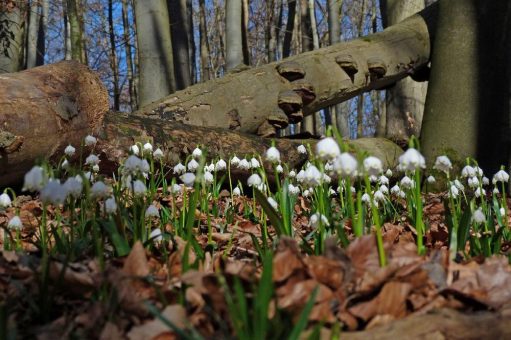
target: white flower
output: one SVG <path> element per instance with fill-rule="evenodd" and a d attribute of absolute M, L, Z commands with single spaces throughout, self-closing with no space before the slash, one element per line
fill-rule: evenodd
<path fill-rule="evenodd" d="M 279 164 L 278 166 L 277 164 L 276 171 L 278 173 L 283 173 L 284 170 L 282 166 Z"/>
<path fill-rule="evenodd" d="M 385 195 L 379 190 L 377 190 L 374 194 L 374 200 L 378 201 L 382 201 L 382 203 L 385 199 Z"/>
<path fill-rule="evenodd" d="M 152 230 L 149 236 L 149 238 L 154 240 L 156 242 L 160 242 L 164 239 L 163 238 L 162 232 L 160 228 L 155 228 L 157 229 Z"/>
<path fill-rule="evenodd" d="M 400 183 L 402 188 L 403 187 L 405 189 L 411 189 L 413 188 L 415 184 L 408 176 L 404 176 L 401 180 Z"/>
<path fill-rule="evenodd" d="M 375 176 L 379 175 L 382 171 L 382 164 L 381 160 L 376 157 L 372 156 L 370 156 L 365 159 L 364 159 L 363 163 L 365 171 L 367 172 L 369 176 Z"/>
<path fill-rule="evenodd" d="M 494 184 L 498 182 L 506 182 L 506 184 L 509 180 L 509 175 L 506 171 L 502 170 L 499 170 L 493 177 L 493 184 Z"/>
<path fill-rule="evenodd" d="M 335 140 L 331 137 L 326 137 L 318 142 L 316 145 L 316 153 L 320 159 L 327 160 L 332 160 L 336 158 L 336 157 L 340 155 L 340 150 L 339 146 Z"/>
<path fill-rule="evenodd" d="M 237 166 L 239 169 L 246 170 L 250 169 L 251 165 L 250 164 L 246 159 L 242 159 L 241 162 L 240 160 Z"/>
<path fill-rule="evenodd" d="M 83 177 L 89 181 L 92 181 L 93 180 L 93 176 L 91 172 L 89 171 L 84 173 L 83 172 Z"/>
<path fill-rule="evenodd" d="M 7 208 L 11 206 L 12 202 L 8 194 L 6 193 L 2 193 L 0 196 L 0 210 Z"/>
<path fill-rule="evenodd" d="M 503 207 L 502 206 L 499 210 L 499 212 L 501 216 L 505 216 L 506 214 L 505 208 Z"/>
<path fill-rule="evenodd" d="M 81 195 L 83 187 L 81 180 L 81 176 L 79 181 L 76 177 L 69 177 L 64 184 L 64 187 L 70 196 L 77 198 Z"/>
<path fill-rule="evenodd" d="M 378 181 L 378 177 L 375 175 L 371 175 L 370 177 L 369 175 L 369 179 L 371 183 L 376 183 Z"/>
<path fill-rule="evenodd" d="M 325 163 L 324 170 L 326 171 L 330 171 L 334 170 L 333 164 L 329 161 Z"/>
<path fill-rule="evenodd" d="M 249 187 L 251 187 L 253 186 L 258 187 L 262 182 L 262 181 L 261 177 L 257 174 L 253 174 L 248 178 L 247 183 Z"/>
<path fill-rule="evenodd" d="M 47 177 L 43 168 L 38 166 L 34 166 L 30 171 L 26 173 L 24 177 L 24 181 L 23 190 L 28 191 L 37 191 L 41 190 L 47 181 Z"/>
<path fill-rule="evenodd" d="M 473 189 L 474 188 L 478 187 L 479 185 L 479 181 L 477 177 L 470 177 L 472 178 L 468 178 L 468 186 Z"/>
<path fill-rule="evenodd" d="M 159 217 L 159 211 L 157 207 L 155 205 L 151 204 L 152 205 L 149 205 L 145 212 L 145 216 L 148 217 Z"/>
<path fill-rule="evenodd" d="M 143 151 L 148 153 L 153 152 L 153 148 L 152 144 L 151 144 L 148 142 L 143 145 Z"/>
<path fill-rule="evenodd" d="M 85 163 L 87 165 L 91 165 L 91 166 L 99 164 L 100 160 L 99 160 L 98 156 L 94 155 L 95 154 L 91 154 L 86 158 Z"/>
<path fill-rule="evenodd" d="M 204 174 L 204 181 L 208 184 L 209 184 L 213 183 L 214 179 L 214 177 L 211 172 L 207 171 Z"/>
<path fill-rule="evenodd" d="M 386 176 L 390 178 L 391 176 L 392 178 L 393 173 L 391 169 L 387 169 L 385 173 Z"/>
<path fill-rule="evenodd" d="M 154 159 L 159 160 L 163 158 L 164 156 L 164 155 L 163 151 L 159 148 L 157 148 L 153 153 L 153 155 Z"/>
<path fill-rule="evenodd" d="M 303 194 L 302 192 L 303 197 L 309 197 L 311 195 L 311 191 L 308 189 L 307 189 L 303 191 Z"/>
<path fill-rule="evenodd" d="M 301 154 L 307 154 L 307 151 L 304 145 L 300 145 L 297 147 L 297 151 Z"/>
<path fill-rule="evenodd" d="M 69 163 L 67 159 L 64 159 L 64 160 L 61 165 L 61 168 L 66 170 L 69 169 Z"/>
<path fill-rule="evenodd" d="M 293 195 L 298 195 L 300 192 L 300 188 L 297 186 L 292 185 L 294 184 L 289 184 L 288 187 L 288 192 Z"/>
<path fill-rule="evenodd" d="M 192 161 L 191 159 L 187 165 L 188 170 L 192 172 L 195 172 L 197 169 L 199 165 L 199 163 L 194 159 L 192 159 Z"/>
<path fill-rule="evenodd" d="M 250 162 L 251 168 L 258 168 L 260 167 L 260 163 L 259 162 L 256 158 L 252 158 Z"/>
<path fill-rule="evenodd" d="M 221 171 L 226 169 L 227 167 L 227 166 L 226 162 L 222 159 L 220 159 L 220 161 L 219 159 L 215 165 L 215 171 Z"/>
<path fill-rule="evenodd" d="M 312 165 L 308 167 L 304 174 L 304 183 L 309 186 L 314 187 L 320 185 L 323 175 L 317 168 L 316 166 Z"/>
<path fill-rule="evenodd" d="M 448 157 L 444 155 L 437 157 L 434 165 L 433 168 L 444 172 L 447 173 L 452 169 L 452 164 Z"/>
<path fill-rule="evenodd" d="M 266 159 L 270 162 L 276 162 L 274 163 L 280 162 L 280 154 L 279 150 L 275 147 L 271 146 L 266 152 L 266 156 L 265 154 Z"/>
<path fill-rule="evenodd" d="M 181 185 L 177 184 L 174 184 L 171 189 L 172 194 L 174 194 L 174 195 L 179 193 L 183 190 L 182 189 Z"/>
<path fill-rule="evenodd" d="M 239 187 L 238 186 L 234 188 L 232 192 L 233 195 L 235 196 L 239 196 L 241 195 L 241 191 Z"/>
<path fill-rule="evenodd" d="M 186 173 L 180 176 L 180 178 L 184 185 L 188 187 L 192 187 L 195 181 L 195 176 L 194 174 L 189 172 L 190 173 Z"/>
<path fill-rule="evenodd" d="M 493 194 L 497 194 L 496 195 L 500 194 L 500 192 L 498 188 L 496 187 L 494 187 L 493 192 Z"/>
<path fill-rule="evenodd" d="M 140 165 L 140 169 L 142 173 L 148 173 L 150 170 L 150 166 L 147 160 L 146 159 L 142 159 Z"/>
<path fill-rule="evenodd" d="M 389 185 L 389 179 L 384 175 L 383 175 L 379 177 L 379 183 L 382 185 Z"/>
<path fill-rule="evenodd" d="M 134 144 L 136 145 L 132 145 L 130 148 L 131 152 L 135 155 L 139 155 L 140 151 L 139 147 L 137 146 L 139 145 Z"/>
<path fill-rule="evenodd" d="M 273 207 L 273 209 L 277 210 L 278 208 L 278 204 L 272 197 L 268 197 L 267 200 L 269 204 Z"/>
<path fill-rule="evenodd" d="M 379 187 L 379 191 L 383 193 L 384 194 L 388 194 L 389 192 L 389 190 L 387 186 L 386 185 L 382 185 Z"/>
<path fill-rule="evenodd" d="M 65 155 L 68 155 L 66 156 L 70 157 L 74 155 L 76 150 L 72 145 L 68 145 L 65 149 L 64 151 Z"/>
<path fill-rule="evenodd" d="M 197 159 L 201 157 L 202 155 L 202 150 L 198 147 L 194 149 L 192 153 L 192 157 L 196 158 Z"/>
<path fill-rule="evenodd" d="M 397 184 L 393 186 L 390 190 L 391 194 L 395 195 L 399 195 L 399 194 L 401 191 L 400 187 Z"/>
<path fill-rule="evenodd" d="M 460 181 L 456 179 L 454 182 L 454 184 L 459 190 L 464 191 L 464 187 L 462 183 Z"/>
<path fill-rule="evenodd" d="M 459 193 L 459 192 L 458 188 L 454 185 L 451 185 L 450 190 L 449 194 L 448 192 L 449 197 L 455 198 L 458 197 Z"/>
<path fill-rule="evenodd" d="M 105 212 L 108 214 L 112 214 L 116 212 L 117 208 L 117 204 L 114 197 L 109 197 L 105 202 Z"/>
<path fill-rule="evenodd" d="M 126 174 L 136 175 L 138 173 L 142 171 L 142 161 L 140 158 L 135 155 L 131 155 L 124 161 L 123 173 Z"/>
<path fill-rule="evenodd" d="M 476 224 L 480 224 L 485 222 L 486 221 L 486 217 L 481 208 L 479 208 L 475 210 L 473 214 L 472 219 Z"/>
<path fill-rule="evenodd" d="M 427 182 L 430 184 L 432 184 L 436 182 L 435 176 L 434 178 L 431 174 L 430 176 L 427 177 Z"/>
<path fill-rule="evenodd" d="M 145 184 L 140 180 L 135 180 L 133 183 L 133 192 L 135 196 L 141 196 L 145 194 L 147 190 L 147 188 Z"/>
<path fill-rule="evenodd" d="M 291 170 L 288 174 L 289 177 L 292 178 L 296 177 L 296 172 L 293 170 Z"/>
<path fill-rule="evenodd" d="M 417 169 L 426 167 L 425 159 L 420 153 L 419 151 L 413 148 L 409 148 L 406 152 L 399 157 L 399 167 L 401 171 L 414 171 Z"/>
<path fill-rule="evenodd" d="M 102 181 L 97 181 L 99 182 L 94 183 L 90 190 L 91 196 L 91 197 L 96 198 L 104 198 L 108 196 L 110 191 L 109 187 L 105 185 Z"/>
<path fill-rule="evenodd" d="M 331 183 L 331 177 L 326 174 L 323 174 L 322 177 L 323 182 L 329 184 Z"/>
<path fill-rule="evenodd" d="M 86 146 L 92 146 L 96 144 L 97 143 L 97 139 L 94 137 L 90 135 L 86 136 L 84 141 Z"/>
<path fill-rule="evenodd" d="M 7 227 L 12 230 L 20 230 L 24 227 L 23 226 L 22 222 L 19 216 L 15 216 L 9 220 Z"/>
<path fill-rule="evenodd" d="M 370 203 L 370 195 L 368 193 L 364 193 L 361 198 L 362 202 L 369 203 Z"/>
<path fill-rule="evenodd" d="M 99 165 L 96 164 L 92 166 L 92 171 L 96 173 L 98 173 L 100 168 L 99 169 Z"/>
<path fill-rule="evenodd" d="M 485 186 L 490 184 L 490 182 L 488 178 L 487 177 L 483 177 L 482 180 L 483 185 L 485 185 Z"/>
<path fill-rule="evenodd" d="M 65 187 L 61 184 L 59 180 L 51 179 L 40 192 L 40 198 L 42 202 L 54 204 L 56 205 L 64 203 L 67 197 L 67 191 Z"/>
<path fill-rule="evenodd" d="M 480 190 L 482 189 L 479 186 L 475 191 L 474 193 L 475 197 L 480 198 L 478 197 L 484 196 L 482 197 L 486 196 L 486 192 L 485 189 Z"/>
<path fill-rule="evenodd" d="M 240 159 L 238 157 L 234 156 L 230 161 L 230 164 L 235 165 L 233 166 L 237 166 L 240 162 Z"/>
<path fill-rule="evenodd" d="M 327 217 L 319 213 L 316 213 L 312 215 L 311 214 L 309 222 L 309 226 L 316 228 L 321 224 L 325 226 L 329 226 L 330 225 L 328 220 Z"/>
<path fill-rule="evenodd" d="M 330 187 L 328 192 L 329 194 L 329 196 L 331 196 L 336 194 L 336 191 L 332 188 Z"/>
<path fill-rule="evenodd" d="M 296 180 L 300 183 L 302 183 L 305 179 L 305 170 L 300 170 L 298 174 L 296 176 Z"/>
<path fill-rule="evenodd" d="M 186 168 L 182 163 L 178 163 L 175 167 L 174 165 L 173 172 L 175 174 L 181 174 L 185 173 L 186 169 Z"/>
<path fill-rule="evenodd" d="M 341 153 L 334 161 L 334 169 L 340 176 L 345 177 L 354 177 L 357 175 L 358 163 L 356 159 L 351 154 L 347 153 Z"/>
<path fill-rule="evenodd" d="M 466 177 L 475 177 L 476 175 L 476 171 L 472 166 L 468 165 L 467 165 L 462 169 L 461 176 L 465 178 Z"/>

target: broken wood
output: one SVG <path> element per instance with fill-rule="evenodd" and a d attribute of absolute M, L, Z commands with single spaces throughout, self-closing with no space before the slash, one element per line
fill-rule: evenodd
<path fill-rule="evenodd" d="M 386 87 L 426 66 L 430 58 L 430 40 L 432 36 L 431 26 L 435 23 L 437 5 L 432 5 L 423 11 L 381 32 L 348 42 L 341 43 L 285 59 L 280 62 L 272 63 L 251 69 L 230 73 L 221 78 L 198 84 L 172 94 L 162 100 L 142 108 L 135 114 L 200 126 L 217 127 L 268 136 L 275 136 L 275 130 L 285 127 L 290 122 L 298 122 L 304 117 L 326 107 L 342 102 L 363 92 Z"/>
<path fill-rule="evenodd" d="M 82 64 L 72 61 L 66 61 L 21 72 L 0 75 L 0 185 L 6 185 L 18 182 L 33 165 L 36 160 L 51 159 L 62 156 L 64 148 L 69 144 L 79 146 L 85 136 L 100 127 L 102 118 L 109 107 L 108 94 L 98 75 Z"/>

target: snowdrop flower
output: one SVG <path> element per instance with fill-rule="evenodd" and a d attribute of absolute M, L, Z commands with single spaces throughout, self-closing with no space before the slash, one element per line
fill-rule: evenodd
<path fill-rule="evenodd" d="M 204 181 L 208 184 L 209 184 L 213 183 L 214 179 L 214 177 L 211 172 L 207 171 L 204 174 Z"/>
<path fill-rule="evenodd" d="M 163 238 L 162 232 L 160 228 L 155 228 L 157 229 L 152 230 L 149 236 L 149 238 L 154 240 L 156 242 L 160 242 L 164 239 Z"/>
<path fill-rule="evenodd" d="M 391 169 L 387 169 L 385 173 L 386 176 L 390 178 L 391 176 L 392 178 L 393 173 Z"/>
<path fill-rule="evenodd" d="M 307 154 L 307 151 L 304 145 L 299 145 L 297 148 L 298 153 L 303 154 Z"/>
<path fill-rule="evenodd" d="M 90 190 L 91 196 L 91 197 L 96 198 L 104 198 L 108 196 L 109 194 L 109 187 L 108 187 L 101 181 L 97 181 L 99 182 L 94 183 Z"/>
<path fill-rule="evenodd" d="M 153 155 L 154 159 L 159 160 L 161 160 L 164 156 L 164 155 L 163 151 L 159 148 L 157 148 L 153 153 Z"/>
<path fill-rule="evenodd" d="M 300 170 L 298 174 L 296 176 L 296 180 L 300 183 L 302 183 L 305 179 L 305 170 Z"/>
<path fill-rule="evenodd" d="M 464 191 L 464 187 L 462 183 L 460 181 L 456 179 L 454 182 L 454 184 L 459 190 Z"/>
<path fill-rule="evenodd" d="M 459 193 L 459 192 L 458 188 L 454 185 L 451 185 L 450 189 L 450 193 L 449 191 L 448 196 L 454 198 L 458 197 Z"/>
<path fill-rule="evenodd" d="M 427 182 L 430 184 L 432 184 L 436 182 L 435 176 L 434 178 L 431 174 L 430 176 L 427 177 Z"/>
<path fill-rule="evenodd" d="M 323 177 L 322 173 L 318 170 L 316 166 L 312 165 L 305 171 L 304 176 L 304 180 L 305 184 L 309 186 L 314 187 L 320 184 Z"/>
<path fill-rule="evenodd" d="M 247 183 L 249 187 L 258 187 L 260 184 L 261 186 L 262 181 L 261 177 L 257 174 L 253 174 L 248 178 Z"/>
<path fill-rule="evenodd" d="M 499 212 L 501 216 L 505 216 L 506 214 L 505 208 L 503 207 L 502 206 L 499 210 Z"/>
<path fill-rule="evenodd" d="M 405 171 L 414 171 L 420 168 L 426 168 L 425 158 L 421 155 L 419 151 L 413 148 L 409 148 L 406 152 L 399 157 L 399 166 L 400 170 Z"/>
<path fill-rule="evenodd" d="M 91 154 L 86 158 L 85 163 L 87 165 L 91 165 L 91 166 L 99 164 L 100 160 L 99 160 L 98 156 L 94 155 L 95 154 Z"/>
<path fill-rule="evenodd" d="M 316 228 L 321 224 L 325 226 L 329 226 L 330 224 L 326 216 L 323 215 L 319 213 L 316 213 L 312 215 L 311 214 L 309 222 L 309 226 Z"/>
<path fill-rule="evenodd" d="M 41 190 L 47 181 L 47 177 L 43 168 L 38 166 L 34 166 L 30 171 L 26 173 L 24 177 L 24 181 L 23 190 L 26 191 L 37 191 Z"/>
<path fill-rule="evenodd" d="M 370 198 L 369 194 L 365 193 L 364 193 L 361 198 L 362 202 L 369 203 L 370 203 Z"/>
<path fill-rule="evenodd" d="M 181 174 L 180 179 L 186 187 L 192 187 L 195 181 L 195 175 L 192 173 L 186 173 L 182 175 Z"/>
<path fill-rule="evenodd" d="M 143 145 L 143 150 L 144 152 L 149 153 L 153 152 L 153 148 L 152 144 L 151 144 L 148 142 Z"/>
<path fill-rule="evenodd" d="M 174 166 L 173 171 L 174 174 L 181 174 L 185 173 L 186 169 L 186 168 L 182 163 L 178 163 L 178 164 Z"/>
<path fill-rule="evenodd" d="M 400 187 L 397 184 L 393 186 L 390 190 L 391 194 L 395 195 L 399 195 L 399 194 L 401 191 Z"/>
<path fill-rule="evenodd" d="M 187 165 L 188 170 L 191 172 L 195 172 L 197 169 L 199 165 L 199 163 L 194 159 L 192 159 L 192 161 L 191 159 Z"/>
<path fill-rule="evenodd" d="M 256 158 L 252 158 L 250 162 L 251 168 L 258 168 L 260 167 L 260 163 L 259 162 Z"/>
<path fill-rule="evenodd" d="M 241 191 L 239 187 L 238 186 L 234 188 L 232 194 L 235 196 L 239 196 L 241 195 Z"/>
<path fill-rule="evenodd" d="M 130 150 L 133 154 L 138 156 L 140 154 L 140 150 L 138 146 L 135 144 L 136 145 L 132 145 L 130 148 Z"/>
<path fill-rule="evenodd" d="M 479 208 L 475 210 L 473 214 L 472 219 L 476 224 L 480 224 L 485 222 L 486 221 L 486 217 L 481 208 Z"/>
<path fill-rule="evenodd" d="M 68 155 L 66 156 L 70 157 L 74 155 L 76 150 L 72 145 L 68 145 L 65 149 L 64 151 L 65 155 Z"/>
<path fill-rule="evenodd" d="M 240 162 L 240 159 L 238 157 L 234 156 L 230 161 L 230 164 L 235 165 L 233 166 L 237 166 Z"/>
<path fill-rule="evenodd" d="M 389 192 L 389 190 L 387 186 L 386 185 L 382 185 L 379 187 L 379 191 L 383 193 L 384 194 L 388 194 Z"/>
<path fill-rule="evenodd" d="M 434 165 L 433 168 L 444 172 L 447 174 L 452 168 L 452 164 L 448 157 L 444 155 L 437 157 Z"/>
<path fill-rule="evenodd" d="M 292 178 L 296 177 L 296 172 L 293 170 L 291 170 L 288 175 L 291 179 Z"/>
<path fill-rule="evenodd" d="M 40 193 L 40 199 L 45 203 L 50 203 L 56 205 L 64 203 L 67 197 L 67 191 L 65 187 L 61 184 L 59 180 L 51 179 L 43 188 Z"/>
<path fill-rule="evenodd" d="M 68 194 L 74 198 L 79 198 L 82 193 L 83 186 L 81 181 L 77 179 L 76 177 L 69 177 L 64 184 L 64 187 Z"/>
<path fill-rule="evenodd" d="M 197 159 L 201 157 L 202 155 L 202 150 L 198 147 L 194 149 L 192 153 L 192 157 L 196 158 Z"/>
<path fill-rule="evenodd" d="M 474 188 L 478 187 L 479 185 L 479 181 L 477 177 L 470 177 L 472 178 L 468 178 L 468 186 L 473 189 Z"/>
<path fill-rule="evenodd" d="M 293 195 L 298 195 L 300 192 L 300 188 L 297 186 L 292 185 L 294 184 L 289 184 L 288 187 L 288 192 Z"/>
<path fill-rule="evenodd" d="M 476 171 L 472 166 L 468 165 L 466 165 L 462 170 L 461 175 L 463 178 L 470 177 L 475 177 L 476 175 Z"/>
<path fill-rule="evenodd" d="M 284 170 L 282 166 L 279 164 L 278 166 L 277 164 L 276 171 L 278 173 L 283 173 Z"/>
<path fill-rule="evenodd" d="M 181 185 L 177 184 L 174 184 L 171 189 L 172 194 L 176 194 L 181 193 L 182 189 Z"/>
<path fill-rule="evenodd" d="M 280 162 L 280 154 L 279 150 L 275 147 L 272 146 L 267 150 L 265 155 L 266 159 L 270 162 L 274 162 L 275 163 Z"/>
<path fill-rule="evenodd" d="M 112 196 L 105 201 L 105 212 L 108 214 L 112 214 L 116 212 L 117 208 L 117 204 L 114 197 Z"/>
<path fill-rule="evenodd" d="M 486 192 L 485 189 L 480 190 L 482 189 L 479 186 L 475 191 L 474 193 L 475 197 L 480 198 L 478 197 L 484 196 L 482 197 L 486 196 Z"/>
<path fill-rule="evenodd" d="M 341 154 L 339 146 L 335 140 L 331 137 L 326 137 L 318 142 L 316 145 L 316 153 L 320 159 L 327 160 L 332 160 Z"/>
<path fill-rule="evenodd" d="M 490 184 L 490 182 L 488 178 L 487 177 L 483 177 L 482 180 L 483 185 L 485 185 L 485 186 Z"/>
<path fill-rule="evenodd" d="M 92 146 L 96 144 L 97 143 L 97 139 L 94 137 L 90 135 L 86 136 L 84 141 L 86 146 Z"/>
<path fill-rule="evenodd" d="M 347 153 L 341 153 L 334 161 L 333 167 L 337 174 L 343 177 L 354 177 L 357 175 L 358 163 L 356 159 L 351 154 Z"/>
<path fill-rule="evenodd" d="M 215 171 L 221 171 L 226 169 L 227 167 L 227 163 L 222 159 L 220 159 L 215 165 Z"/>
<path fill-rule="evenodd" d="M 19 216 L 15 216 L 9 220 L 7 227 L 11 230 L 20 230 L 24 227 L 23 226 L 22 222 Z"/>
<path fill-rule="evenodd" d="M 415 183 L 407 176 L 405 176 L 401 179 L 400 183 L 402 188 L 403 187 L 405 189 L 409 189 L 413 188 Z"/>
<path fill-rule="evenodd" d="M 157 207 L 155 205 L 151 204 L 152 205 L 149 205 L 145 212 L 145 216 L 148 217 L 159 217 L 159 211 Z"/>
<path fill-rule="evenodd" d="M 246 159 L 242 159 L 238 164 L 237 166 L 239 169 L 246 170 L 250 169 L 251 165 L 250 164 Z"/>
<path fill-rule="evenodd" d="M 370 156 L 365 159 L 364 159 L 363 163 L 365 171 L 367 172 L 369 176 L 374 176 L 379 175 L 382 171 L 382 164 L 381 160 L 376 157 L 372 156 Z"/>
<path fill-rule="evenodd" d="M 492 179 L 493 184 L 497 184 L 495 183 L 499 182 L 507 183 L 509 180 L 509 175 L 506 171 L 502 170 L 499 170 L 493 177 L 493 181 Z"/>
<path fill-rule="evenodd" d="M 385 199 L 385 195 L 379 190 L 377 190 L 374 194 L 374 199 L 375 201 L 379 201 L 383 202 Z"/>
<path fill-rule="evenodd" d="M 268 197 L 267 199 L 269 204 L 271 205 L 273 209 L 277 210 L 278 208 L 278 204 L 272 197 Z"/>
<path fill-rule="evenodd" d="M 8 194 L 6 193 L 2 193 L 0 196 L 0 210 L 2 210 L 11 206 L 12 202 Z"/>

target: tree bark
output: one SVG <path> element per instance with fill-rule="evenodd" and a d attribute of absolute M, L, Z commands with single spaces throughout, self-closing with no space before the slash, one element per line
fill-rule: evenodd
<path fill-rule="evenodd" d="M 187 33 L 188 39 L 189 57 L 190 57 L 189 61 L 190 69 L 191 80 L 191 84 L 197 83 L 197 73 L 196 60 L 195 37 L 195 31 L 193 18 L 194 16 L 193 0 L 186 0 L 186 9 L 187 15 L 185 28 Z"/>
<path fill-rule="evenodd" d="M 250 50 L 248 38 L 249 27 L 249 4 L 248 0 L 242 0 L 242 22 L 241 26 L 242 40 L 243 63 L 243 64 L 247 65 L 251 65 L 250 56 Z"/>
<path fill-rule="evenodd" d="M 429 61 L 431 35 L 427 25 L 435 11 L 436 5 L 427 10 L 381 32 L 363 38 L 313 51 L 292 57 L 282 62 L 273 63 L 237 73 L 227 74 L 223 78 L 192 86 L 139 110 L 137 114 L 177 121 L 193 125 L 217 127 L 264 135 L 273 135 L 276 127 L 283 127 L 290 121 L 295 122 L 300 121 L 302 113 L 307 115 L 329 106 L 351 98 L 363 92 L 387 86 L 409 75 Z"/>
<path fill-rule="evenodd" d="M 119 75 L 119 71 L 117 61 L 116 45 L 115 36 L 113 17 L 113 0 L 108 0 L 108 25 L 110 44 L 110 64 L 112 72 L 113 84 L 113 90 L 114 110 L 119 112 L 120 106 L 120 96 Z"/>
<path fill-rule="evenodd" d="M 288 58 L 291 54 L 291 47 L 293 35 L 295 28 L 295 22 L 297 2 L 296 0 L 287 0 L 288 11 L 287 20 L 285 32 L 283 42 L 283 58 Z"/>
<path fill-rule="evenodd" d="M 77 0 L 67 0 L 67 16 L 69 28 L 69 37 L 71 46 L 71 59 L 86 64 L 86 59 L 84 50 L 83 39 L 83 34 L 81 26 L 81 18 L 79 5 Z"/>
<path fill-rule="evenodd" d="M 79 145 L 87 134 L 99 129 L 102 119 L 109 106 L 108 94 L 99 77 L 85 66 L 75 61 L 68 61 L 39 67 L 21 72 L 3 75 L 0 84 L 0 187 L 19 182 L 37 159 L 47 159 L 58 160 L 63 154 L 63 150 L 68 144 Z"/>
<path fill-rule="evenodd" d="M 10 73 L 19 71 L 21 67 L 23 58 L 22 55 L 23 33 L 24 24 L 23 22 L 22 9 L 23 1 L 12 1 L 8 3 L 4 2 L 0 3 L 0 73 Z"/>
<path fill-rule="evenodd" d="M 137 102 L 137 96 L 135 87 L 134 72 L 133 60 L 129 28 L 130 27 L 129 23 L 128 14 L 129 13 L 128 4 L 127 0 L 122 0 L 122 10 L 123 32 L 123 36 L 125 51 L 125 55 L 127 71 L 129 97 L 130 99 L 130 106 L 132 111 L 138 107 Z"/>
<path fill-rule="evenodd" d="M 210 70 L 209 55 L 210 54 L 209 49 L 207 33 L 206 11 L 205 4 L 205 0 L 199 0 L 199 7 L 200 11 L 199 16 L 200 45 L 200 50 L 201 72 L 201 81 L 203 82 L 209 80 L 213 78 Z"/>
<path fill-rule="evenodd" d="M 187 7 L 186 0 L 167 0 L 167 2 L 169 13 L 172 41 L 172 47 L 174 67 L 175 72 L 176 90 L 181 90 L 191 85 L 192 83 L 190 71 L 190 63 L 189 48 L 188 44 L 189 40 L 189 34 L 187 31 Z"/>
<path fill-rule="evenodd" d="M 48 0 L 40 0 L 41 6 L 42 7 L 38 30 L 37 45 L 36 66 L 40 66 L 44 65 L 45 61 L 46 49 L 46 34 L 48 27 L 49 4 Z"/>
<path fill-rule="evenodd" d="M 38 37 L 38 33 L 40 18 L 39 8 L 40 6 L 38 0 L 32 0 L 28 6 L 27 5 L 28 11 L 28 30 L 26 42 L 26 61 L 25 65 L 27 69 L 32 68 L 36 66 L 37 55 Z"/>
<path fill-rule="evenodd" d="M 225 0 L 225 9 L 226 17 L 225 21 L 226 33 L 226 67 L 227 71 L 231 70 L 242 64 L 243 64 L 242 32 L 242 0 Z"/>

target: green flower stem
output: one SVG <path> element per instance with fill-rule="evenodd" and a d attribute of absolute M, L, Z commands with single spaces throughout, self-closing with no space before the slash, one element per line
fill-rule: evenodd
<path fill-rule="evenodd" d="M 370 198 L 370 203 L 372 212 L 373 224 L 375 225 L 376 235 L 377 246 L 378 250 L 379 262 L 381 267 L 385 267 L 387 263 L 383 242 L 383 240 L 381 228 L 381 224 L 378 210 L 374 203 L 373 194 L 371 190 L 371 185 L 367 173 L 364 177 L 366 187 L 366 191 Z"/>
<path fill-rule="evenodd" d="M 425 248 L 423 244 L 424 231 L 424 227 L 422 206 L 422 202 L 420 182 L 421 175 L 418 168 L 415 172 L 415 195 L 416 216 L 415 221 L 417 233 L 417 247 L 419 256 L 425 254 Z"/>

